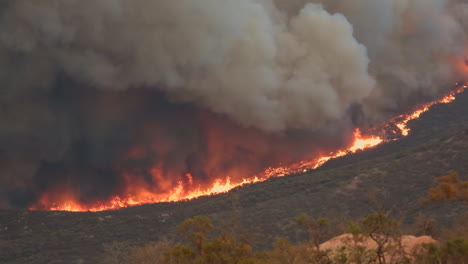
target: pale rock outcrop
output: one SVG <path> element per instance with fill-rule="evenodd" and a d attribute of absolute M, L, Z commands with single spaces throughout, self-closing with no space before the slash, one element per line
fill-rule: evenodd
<path fill-rule="evenodd" d="M 367 248 L 369 250 L 376 250 L 378 246 L 375 241 L 368 237 L 360 239 L 357 243 L 353 238 L 353 235 L 348 233 L 333 238 L 325 242 L 320 245 L 320 249 L 322 250 L 334 252 L 344 247 L 348 249 L 352 249 L 353 247 L 360 246 Z M 423 244 L 434 243 L 438 242 L 430 236 L 420 236 L 418 237 L 410 235 L 405 235 L 400 237 L 400 241 L 395 241 L 394 240 L 390 241 L 390 245 L 394 245 L 397 246 L 399 242 L 401 243 L 401 248 L 406 256 L 410 257 L 421 250 Z M 391 258 L 391 256 L 387 256 L 387 258 Z"/>

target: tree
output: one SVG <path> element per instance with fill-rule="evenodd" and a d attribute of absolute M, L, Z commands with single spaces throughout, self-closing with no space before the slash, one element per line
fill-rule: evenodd
<path fill-rule="evenodd" d="M 427 235 L 432 237 L 436 237 L 439 231 L 435 219 L 428 216 L 422 213 L 420 213 L 416 216 L 413 227 L 413 231 L 414 235 L 418 236 Z"/>
<path fill-rule="evenodd" d="M 309 237 L 309 242 L 311 242 L 314 247 L 318 250 L 320 245 L 329 235 L 329 231 L 328 227 L 330 222 L 329 219 L 325 218 L 314 219 L 314 218 L 305 213 L 303 213 L 295 218 L 295 222 L 304 230 L 306 231 Z"/>
<path fill-rule="evenodd" d="M 430 189 L 429 190 L 426 198 L 421 200 L 426 203 L 428 202 L 449 201 L 457 201 L 468 202 L 468 181 L 462 181 L 459 176 L 457 172 L 453 172 L 448 175 L 436 178 L 437 186 Z"/>
<path fill-rule="evenodd" d="M 228 228 L 220 228 L 214 227 L 210 219 L 206 217 L 196 216 L 196 217 L 188 219 L 183 222 L 177 227 L 177 231 L 190 242 L 190 245 L 177 245 L 168 250 L 165 255 L 165 263 L 172 264 L 202 264 L 206 263 L 213 264 L 254 264 L 256 256 L 253 251 L 250 245 L 245 242 L 239 240 L 237 234 L 233 234 Z"/>
<path fill-rule="evenodd" d="M 273 264 L 330 264 L 334 263 L 331 259 L 328 251 L 317 250 L 314 248 L 311 249 L 308 244 L 294 245 L 290 244 L 286 239 L 282 238 L 278 238 L 275 244 L 275 247 L 273 251 L 269 252 L 268 256 L 267 261 L 258 263 Z"/>
<path fill-rule="evenodd" d="M 128 261 L 125 263 L 132 264 L 160 264 L 164 263 L 164 259 L 165 253 L 170 248 L 170 244 L 166 242 L 160 242 L 156 243 L 150 243 L 142 247 L 137 247 L 131 251 L 128 257 Z"/>
<path fill-rule="evenodd" d="M 416 255 L 416 263 L 433 264 L 457 264 L 468 263 L 468 241 L 464 238 L 455 238 L 441 244 L 437 244 L 431 243 L 423 245 L 423 250 Z"/>
<path fill-rule="evenodd" d="M 373 213 L 362 219 L 358 222 L 350 222 L 348 225 L 348 231 L 352 234 L 356 241 L 362 242 L 367 237 L 375 242 L 377 246 L 375 250 L 375 255 L 376 259 L 379 264 L 384 264 L 387 262 L 386 257 L 386 253 L 396 253 L 394 252 L 402 253 L 400 241 L 401 234 L 398 222 L 390 217 L 387 212 L 380 211 L 380 212 Z M 364 249 L 363 255 L 368 256 Z"/>
<path fill-rule="evenodd" d="M 182 245 L 175 245 L 164 253 L 163 259 L 163 263 L 168 264 L 190 264 L 194 263 L 197 258 L 197 256 L 193 249 L 188 246 Z"/>
<path fill-rule="evenodd" d="M 105 244 L 103 245 L 105 253 L 106 253 L 103 262 L 107 264 L 126 264 L 128 261 L 128 256 L 130 251 L 131 253 L 132 248 L 128 243 L 124 242 L 113 242 L 111 243 Z"/>
<path fill-rule="evenodd" d="M 329 252 L 320 249 L 320 244 L 329 237 L 329 225 L 330 221 L 326 218 L 322 218 L 316 219 L 312 217 L 307 214 L 303 213 L 295 218 L 295 222 L 304 230 L 306 231 L 309 237 L 308 242 L 312 245 L 312 249 L 309 253 L 313 263 L 327 264 L 332 262 L 329 255 Z"/>
<path fill-rule="evenodd" d="M 213 228 L 211 220 L 209 218 L 201 216 L 196 216 L 186 220 L 180 224 L 177 228 L 177 232 L 186 238 L 192 245 L 195 249 L 195 252 L 199 255 L 203 255 L 203 249 L 205 244 L 207 240 L 207 236 L 208 232 L 212 231 Z"/>

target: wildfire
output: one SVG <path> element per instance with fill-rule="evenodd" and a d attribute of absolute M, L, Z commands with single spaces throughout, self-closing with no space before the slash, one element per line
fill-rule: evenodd
<path fill-rule="evenodd" d="M 223 193 L 228 192 L 238 187 L 254 183 L 261 182 L 273 177 L 279 177 L 292 174 L 302 173 L 318 168 L 328 161 L 340 157 L 366 149 L 374 147 L 382 143 L 390 141 L 396 138 L 409 135 L 410 131 L 408 124 L 409 121 L 419 118 L 421 114 L 428 111 L 433 105 L 440 104 L 449 103 L 455 100 L 455 96 L 463 91 L 467 88 L 467 84 L 457 84 L 457 88 L 453 90 L 438 100 L 424 104 L 415 109 L 409 113 L 397 116 L 381 127 L 382 128 L 388 127 L 392 125 L 397 128 L 390 132 L 397 136 L 390 139 L 376 135 L 365 135 L 358 129 L 354 130 L 352 144 L 344 149 L 333 152 L 311 160 L 299 162 L 291 165 L 267 168 L 262 174 L 247 178 L 237 182 L 232 182 L 231 177 L 220 178 L 216 179 L 211 186 L 207 187 L 195 186 L 191 174 L 185 174 L 186 179 L 182 179 L 178 182 L 177 186 L 168 192 L 162 194 L 153 192 L 148 188 L 139 188 L 126 190 L 128 194 L 124 197 L 120 196 L 114 196 L 110 200 L 102 202 L 98 202 L 91 205 L 80 202 L 73 193 L 69 193 L 62 195 L 56 195 L 51 192 L 44 194 L 35 206 L 29 209 L 34 210 L 73 211 L 73 212 L 84 211 L 97 211 L 110 210 L 151 203 L 180 201 L 193 199 L 198 197 Z"/>
<path fill-rule="evenodd" d="M 389 122 L 392 123 L 400 130 L 395 132 L 404 136 L 409 136 L 410 129 L 408 126 L 408 122 L 415 119 L 419 118 L 422 114 L 428 111 L 433 105 L 440 104 L 445 104 L 453 102 L 456 98 L 456 95 L 462 92 L 467 88 L 467 84 L 461 85 L 457 83 L 458 88 L 451 91 L 446 95 L 439 99 L 439 100 L 427 103 L 420 106 L 408 114 L 404 114 L 396 117 Z"/>

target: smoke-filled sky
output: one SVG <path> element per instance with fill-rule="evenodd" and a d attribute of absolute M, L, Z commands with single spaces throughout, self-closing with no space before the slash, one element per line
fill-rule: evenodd
<path fill-rule="evenodd" d="M 106 188 L 105 196 L 125 184 L 115 171 L 135 147 L 151 144 L 152 158 L 131 166 L 145 168 L 161 163 L 166 176 L 190 171 L 202 178 L 209 178 L 224 171 L 245 166 L 243 173 L 256 172 L 273 163 L 306 156 L 305 152 L 340 145 L 356 123 L 373 123 L 443 91 L 466 74 L 457 67 L 468 55 L 468 3 L 462 0 L 222 0 L 133 0 L 67 0 L 6 0 L 0 2 L 0 158 L 0 207 L 16 203 L 23 207 L 36 199 L 39 193 L 57 184 L 79 185 L 82 196 Z M 328 139 L 317 140 L 326 134 Z M 281 151 L 281 156 L 271 154 Z"/>

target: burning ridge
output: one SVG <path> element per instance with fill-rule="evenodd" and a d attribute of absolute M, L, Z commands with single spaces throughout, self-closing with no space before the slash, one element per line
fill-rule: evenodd
<path fill-rule="evenodd" d="M 41 210 L 97 211 L 147 203 L 183 200 L 227 191 L 238 186 L 292 173 L 298 173 L 317 168 L 327 160 L 409 134 L 407 122 L 422 112 L 399 116 L 378 129 L 365 129 L 444 93 L 446 85 L 468 77 L 468 6 L 464 0 L 425 0 L 411 1 L 389 0 L 290 0 L 261 0 L 97 1 L 4 0 L 0 5 L 0 88 L 0 208 L 29 208 Z M 422 107 L 425 112 L 430 104 Z"/>
<path fill-rule="evenodd" d="M 214 180 L 211 186 L 203 188 L 200 186 L 193 186 L 193 177 L 189 172 L 185 175 L 187 182 L 180 180 L 175 188 L 164 194 L 153 193 L 148 190 L 141 189 L 132 195 L 124 196 L 115 196 L 104 202 L 98 202 L 94 204 L 82 204 L 72 196 L 65 194 L 60 197 L 61 201 L 57 202 L 49 197 L 47 193 L 42 196 L 38 203 L 29 209 L 33 210 L 37 209 L 46 210 L 73 211 L 95 211 L 112 210 L 127 207 L 151 203 L 170 202 L 189 200 L 203 196 L 219 194 L 227 192 L 235 188 L 268 180 L 269 178 L 286 176 L 291 174 L 304 173 L 318 168 L 329 160 L 372 148 L 383 143 L 401 138 L 409 135 L 410 129 L 407 122 L 418 118 L 424 113 L 428 111 L 433 105 L 450 103 L 456 99 L 456 95 L 468 88 L 468 84 L 457 84 L 455 88 L 437 100 L 422 104 L 411 111 L 393 118 L 387 122 L 370 130 L 364 135 L 360 129 L 355 129 L 351 143 L 343 149 L 331 152 L 328 155 L 318 156 L 311 160 L 297 162 L 286 166 L 270 167 L 260 174 L 250 177 L 244 178 L 240 181 L 231 181 L 230 177 L 221 177 Z"/>

